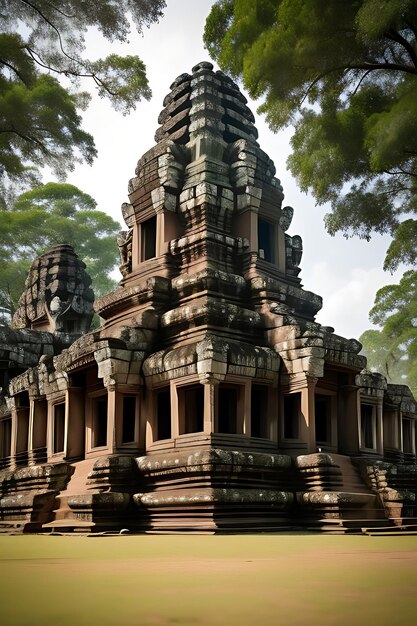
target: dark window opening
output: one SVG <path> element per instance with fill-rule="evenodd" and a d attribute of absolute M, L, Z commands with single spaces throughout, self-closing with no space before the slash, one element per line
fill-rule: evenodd
<path fill-rule="evenodd" d="M 0 450 L 1 458 L 6 458 L 10 457 L 11 453 L 11 441 L 12 423 L 12 419 L 5 419 L 0 422 L 0 429 L 1 427 L 0 438 L 1 448 Z"/>
<path fill-rule="evenodd" d="M 25 391 L 18 394 L 17 393 L 16 400 L 16 406 L 19 408 L 28 408 L 29 406 L 29 395 L 27 391 Z"/>
<path fill-rule="evenodd" d="M 64 451 L 65 424 L 65 403 L 55 404 L 53 415 L 54 419 L 53 424 L 53 453 L 59 453 Z"/>
<path fill-rule="evenodd" d="M 322 443 L 327 443 L 331 442 L 331 432 L 330 409 L 330 399 L 328 396 L 316 395 L 315 400 L 315 419 L 316 437 L 316 441 Z"/>
<path fill-rule="evenodd" d="M 135 441 L 136 410 L 136 396 L 124 396 L 123 399 L 122 429 L 122 443 L 130 443 Z"/>
<path fill-rule="evenodd" d="M 82 370 L 80 371 L 71 373 L 69 376 L 69 383 L 70 387 L 85 388 L 87 385 L 87 381 L 86 370 Z"/>
<path fill-rule="evenodd" d="M 374 433 L 374 410 L 373 405 L 361 404 L 361 433 L 362 447 L 373 449 L 375 448 Z"/>
<path fill-rule="evenodd" d="M 180 415 L 180 434 L 187 434 L 197 432 L 202 432 L 204 429 L 204 387 L 200 384 L 195 386 L 179 388 L 179 394 L 180 410 L 183 411 L 183 415 Z"/>
<path fill-rule="evenodd" d="M 19 456 L 20 453 L 27 453 L 28 447 L 29 421 L 29 406 L 24 408 L 19 408 L 17 412 L 17 429 L 16 448 L 16 452 Z M 19 462 L 23 463 L 28 457 L 20 455 Z"/>
<path fill-rule="evenodd" d="M 258 243 L 259 257 L 274 264 L 275 260 L 274 240 L 275 238 L 275 228 L 273 224 L 264 220 L 265 219 L 258 218 Z"/>
<path fill-rule="evenodd" d="M 171 412 L 170 391 L 169 387 L 157 392 L 157 435 L 156 440 L 169 439 L 171 438 Z"/>
<path fill-rule="evenodd" d="M 108 405 L 108 400 L 107 396 L 96 398 L 95 405 L 93 429 L 93 447 L 102 447 L 107 445 L 107 437 Z"/>
<path fill-rule="evenodd" d="M 220 385 L 219 389 L 218 404 L 218 433 L 228 433 L 232 434 L 237 432 L 237 411 L 238 393 L 237 389 Z"/>
<path fill-rule="evenodd" d="M 268 434 L 268 390 L 265 386 L 259 385 L 252 385 L 251 394 L 251 436 L 267 438 Z"/>
<path fill-rule="evenodd" d="M 140 225 L 141 231 L 141 262 L 145 261 L 155 257 L 156 255 L 156 216 L 155 216 L 145 221 Z"/>
<path fill-rule="evenodd" d="M 285 439 L 299 439 L 299 418 L 301 406 L 301 393 L 295 393 L 285 396 L 284 397 L 284 430 L 283 434 Z"/>
<path fill-rule="evenodd" d="M 403 452 L 406 453 L 412 453 L 412 448 L 411 425 L 411 420 L 407 419 L 403 419 L 402 422 L 403 445 Z"/>
<path fill-rule="evenodd" d="M 46 447 L 47 423 L 47 401 L 43 399 L 41 400 L 36 400 L 34 404 L 34 412 L 33 435 L 33 445 L 34 449 L 42 448 Z"/>
<path fill-rule="evenodd" d="M 414 432 L 414 437 L 415 453 L 417 456 L 417 423 L 415 423 Z"/>

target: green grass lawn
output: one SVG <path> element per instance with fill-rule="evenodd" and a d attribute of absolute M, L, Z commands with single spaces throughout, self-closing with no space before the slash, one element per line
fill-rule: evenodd
<path fill-rule="evenodd" d="M 223 625 L 259 626 L 280 625 L 345 625 L 394 626 L 417 623 L 417 537 L 324 536 L 311 534 L 227 536 L 140 536 L 94 537 L 24 536 L 0 537 L 0 622 L 1 626 L 22 625 L 96 626 Z"/>

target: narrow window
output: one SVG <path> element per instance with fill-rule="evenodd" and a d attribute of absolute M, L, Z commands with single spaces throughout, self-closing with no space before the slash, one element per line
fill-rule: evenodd
<path fill-rule="evenodd" d="M 28 458 L 27 459 L 28 445 L 29 423 L 29 400 L 27 394 L 23 393 L 21 398 L 19 399 L 23 401 L 18 403 L 17 414 L 16 416 L 17 422 L 16 451 L 16 464 L 27 464 Z"/>
<path fill-rule="evenodd" d="M 16 396 L 16 406 L 19 408 L 28 408 L 29 406 L 29 395 L 27 391 L 23 391 Z"/>
<path fill-rule="evenodd" d="M 275 262 L 274 244 L 275 236 L 275 229 L 273 224 L 261 218 L 258 218 L 258 243 L 259 257 L 271 263 Z"/>
<path fill-rule="evenodd" d="M 285 439 L 299 439 L 299 419 L 301 404 L 301 393 L 294 393 L 284 397 L 284 430 L 283 434 Z"/>
<path fill-rule="evenodd" d="M 251 394 L 251 436 L 267 438 L 268 436 L 268 416 L 267 412 L 268 408 L 267 405 L 268 395 L 268 391 L 267 387 L 260 385 L 252 385 Z"/>
<path fill-rule="evenodd" d="M 108 400 L 107 395 L 97 398 L 95 402 L 95 406 L 93 422 L 93 447 L 102 447 L 107 445 L 107 440 Z"/>
<path fill-rule="evenodd" d="M 316 395 L 315 400 L 315 417 L 316 437 L 316 441 L 320 443 L 329 443 L 331 440 L 330 415 L 330 397 L 323 395 Z"/>
<path fill-rule="evenodd" d="M 141 223 L 140 227 L 141 229 L 141 262 L 145 261 L 155 257 L 156 255 L 156 216 L 155 216 Z"/>
<path fill-rule="evenodd" d="M 417 456 L 417 422 L 415 422 L 414 427 L 414 437 L 415 453 Z"/>
<path fill-rule="evenodd" d="M 374 424 L 375 420 L 374 415 L 374 406 L 366 404 L 361 404 L 361 437 L 362 447 L 370 449 L 375 449 Z"/>
<path fill-rule="evenodd" d="M 65 424 L 65 403 L 60 403 L 53 406 L 53 453 L 59 453 L 64 451 Z"/>
<path fill-rule="evenodd" d="M 225 387 L 220 385 L 219 389 L 218 410 L 218 433 L 228 433 L 232 434 L 237 432 L 237 413 L 238 393 L 236 388 L 230 387 Z"/>
<path fill-rule="evenodd" d="M 39 399 L 34 402 L 34 410 L 33 433 L 33 448 L 36 450 L 42 448 L 46 448 L 47 420 L 47 401 L 44 399 Z"/>
<path fill-rule="evenodd" d="M 403 452 L 406 453 L 412 453 L 412 447 L 411 424 L 411 420 L 409 419 L 402 419 L 403 446 Z"/>
<path fill-rule="evenodd" d="M 136 396 L 124 396 L 123 399 L 122 429 L 122 444 L 134 442 L 135 440 L 136 409 Z"/>
<path fill-rule="evenodd" d="M 157 435 L 156 440 L 169 439 L 171 438 L 171 412 L 170 391 L 170 387 L 157 391 Z"/>
<path fill-rule="evenodd" d="M 180 434 L 187 434 L 197 432 L 202 432 L 204 429 L 204 387 L 200 384 L 193 386 L 179 388 L 180 421 Z"/>
<path fill-rule="evenodd" d="M 0 423 L 1 431 L 0 436 L 1 448 L 0 452 L 3 459 L 10 457 L 11 453 L 11 440 L 12 424 L 12 420 L 9 418 L 1 421 Z"/>
<path fill-rule="evenodd" d="M 76 371 L 72 373 L 69 375 L 69 379 L 70 387 L 83 388 L 87 386 L 87 378 L 85 369 L 80 371 Z"/>

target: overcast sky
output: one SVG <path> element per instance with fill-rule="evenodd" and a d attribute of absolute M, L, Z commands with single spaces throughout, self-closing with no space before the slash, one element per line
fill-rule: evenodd
<path fill-rule="evenodd" d="M 154 133 L 158 126 L 157 120 L 164 96 L 169 92 L 169 86 L 179 74 L 189 71 L 199 61 L 210 60 L 202 42 L 204 22 L 213 0 L 167 0 L 168 6 L 161 21 L 144 32 L 143 37 L 133 32 L 128 45 L 110 44 L 93 32 L 87 39 L 87 56 L 92 59 L 108 55 L 110 46 L 112 52 L 123 54 L 138 54 L 145 63 L 153 95 L 151 101 L 139 103 L 135 112 L 125 117 L 115 112 L 107 102 L 94 96 L 90 106 L 84 115 L 84 128 L 94 136 L 99 155 L 92 166 L 79 165 L 67 179 L 95 198 L 99 208 L 121 222 L 120 205 L 127 200 L 127 184 L 141 155 L 154 145 Z M 377 290 L 383 285 L 399 281 L 399 274 L 393 276 L 381 270 L 389 239 L 377 235 L 371 243 L 355 239 L 346 240 L 343 236 L 330 237 L 324 229 L 323 218 L 327 207 L 316 207 L 313 198 L 301 193 L 286 168 L 286 161 L 290 148 L 290 130 L 274 135 L 256 112 L 258 104 L 249 100 L 249 106 L 255 114 L 260 146 L 275 163 L 278 177 L 283 185 L 285 197 L 284 204 L 294 206 L 295 214 L 289 233 L 302 235 L 304 249 L 300 277 L 305 288 L 323 296 L 324 306 L 317 319 L 321 324 L 335 327 L 335 332 L 346 337 L 357 337 L 370 326 L 368 315 Z"/>

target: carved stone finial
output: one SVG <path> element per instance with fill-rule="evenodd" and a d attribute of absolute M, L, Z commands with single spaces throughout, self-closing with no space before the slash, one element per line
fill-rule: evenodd
<path fill-rule="evenodd" d="M 280 226 L 284 232 L 286 232 L 290 226 L 293 218 L 294 210 L 293 208 L 289 206 L 285 206 L 282 210 L 279 222 Z"/>
<path fill-rule="evenodd" d="M 302 239 L 298 234 L 292 237 L 287 234 L 285 235 L 286 251 L 286 265 L 287 273 L 291 275 L 297 276 L 300 272 L 300 264 L 302 256 L 303 250 L 302 243 Z"/>
<path fill-rule="evenodd" d="M 132 249 L 133 233 L 133 229 L 130 229 L 126 231 L 120 231 L 117 236 L 117 243 L 119 250 L 120 258 L 120 262 L 119 269 L 123 277 L 127 276 L 132 270 Z"/>
<path fill-rule="evenodd" d="M 94 294 L 91 288 L 91 279 L 85 270 L 85 265 L 78 257 L 70 245 L 63 244 L 54 246 L 39 257 L 33 262 L 25 284 L 25 290 L 19 300 L 18 306 L 13 319 L 13 328 L 25 328 L 74 334 L 82 334 L 89 329 L 93 313 Z"/>

